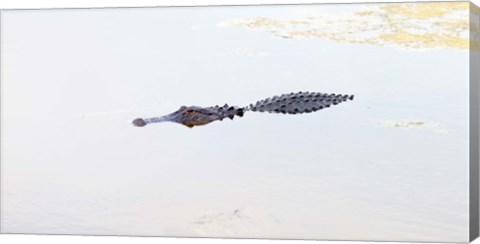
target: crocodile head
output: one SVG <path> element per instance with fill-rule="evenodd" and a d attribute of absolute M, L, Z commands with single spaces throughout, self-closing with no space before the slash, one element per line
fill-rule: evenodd
<path fill-rule="evenodd" d="M 138 118 L 132 121 L 132 124 L 138 127 L 142 127 L 150 123 L 167 122 L 167 121 L 179 123 L 191 128 L 195 126 L 205 125 L 212 122 L 216 120 L 221 120 L 225 117 L 223 112 L 217 108 L 213 107 L 209 107 L 205 108 L 194 106 L 181 106 L 178 110 L 170 114 L 164 116 L 142 119 L 144 118 Z"/>
<path fill-rule="evenodd" d="M 190 128 L 196 126 L 205 125 L 212 122 L 216 120 L 221 120 L 221 114 L 220 114 L 212 108 L 205 108 L 194 106 L 181 106 L 178 110 L 171 114 L 167 115 L 171 120 L 172 122 L 176 122 L 184 125 Z"/>

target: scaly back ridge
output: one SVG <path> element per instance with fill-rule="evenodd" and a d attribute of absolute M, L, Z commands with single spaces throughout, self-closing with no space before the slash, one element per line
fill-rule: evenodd
<path fill-rule="evenodd" d="M 285 94 L 268 98 L 258 101 L 254 104 L 251 104 L 244 109 L 252 111 L 274 113 L 293 114 L 308 113 L 323 109 L 349 100 L 353 100 L 354 96 L 352 95 L 331 94 L 314 92 L 299 92 L 295 93 Z"/>

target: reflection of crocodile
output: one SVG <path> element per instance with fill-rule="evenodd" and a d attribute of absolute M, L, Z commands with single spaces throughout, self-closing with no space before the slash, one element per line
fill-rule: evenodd
<path fill-rule="evenodd" d="M 184 106 L 180 107 L 177 111 L 170 114 L 158 117 L 146 118 L 137 118 L 132 122 L 135 126 L 142 127 L 150 123 L 167 122 L 166 121 L 180 123 L 189 127 L 204 125 L 217 120 L 222 120 L 227 117 L 232 119 L 236 116 L 242 117 L 246 111 L 251 111 L 290 114 L 297 114 L 314 112 L 321 109 L 330 107 L 331 104 L 335 105 L 348 100 L 353 100 L 354 95 L 347 95 L 327 94 L 315 92 L 299 92 L 297 93 L 284 94 L 280 96 L 276 96 L 262 100 L 243 108 L 227 105 L 210 107 Z"/>

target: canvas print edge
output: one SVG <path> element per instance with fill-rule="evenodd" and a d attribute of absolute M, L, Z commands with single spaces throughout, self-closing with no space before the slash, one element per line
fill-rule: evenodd
<path fill-rule="evenodd" d="M 479 132 L 478 124 L 479 120 L 478 105 L 479 100 L 478 95 L 478 91 L 479 85 L 478 81 L 479 77 L 478 66 L 480 62 L 480 56 L 478 51 L 471 51 L 470 52 L 470 239 L 471 241 L 478 237 L 479 231 L 479 222 L 478 218 L 479 206 L 478 194 L 479 172 L 478 160 L 479 156 L 478 147 L 479 143 L 478 130 Z M 0 10 L 0 49 L 1 51 L 2 25 L 1 16 L 3 11 L 10 11 L 10 9 L 6 10 Z M 218 5 L 210 5 L 206 6 L 170 6 L 173 7 L 199 7 L 220 6 Z M 472 10 L 478 13 L 478 7 L 471 3 L 470 2 Z M 1 188 L 1 166 L 2 160 L 0 160 L 0 190 Z M 0 193 L 0 219 L 1 217 L 1 199 L 2 195 Z M 251 6 L 250 4 L 248 5 L 225 5 L 228 6 Z M 3 233 L 1 225 L 2 221 L 0 221 L 0 233 Z M 470 45 L 478 47 L 478 41 L 474 44 Z M 275 5 L 291 5 L 289 4 L 272 4 Z M 311 4 L 294 4 L 297 5 L 309 5 Z M 166 7 L 170 7 L 168 6 L 159 6 L 159 8 Z M 0 90 L 1 88 L 1 75 L 0 77 Z M 474 17 L 474 15 L 470 15 L 470 19 Z M 475 27 L 478 34 L 478 26 Z M 319 3 L 315 3 L 311 5 L 318 5 Z M 120 7 L 123 8 L 133 8 L 131 7 Z M 380 4 L 385 2 L 375 2 Z M 472 24 L 469 28 L 474 28 Z M 0 102 L 0 107 L 4 104 Z M 0 110 L 0 120 L 1 118 L 1 108 Z M 438 1 L 442 3 L 447 1 Z M 77 8 L 68 8 L 72 10 Z M 1 63 L 1 54 L 0 56 L 0 65 Z M 0 122 L 0 131 L 2 130 Z M 154 7 L 145 7 L 148 8 L 156 8 Z M 469 1 L 461 1 L 465 3 Z M 352 3 L 356 5 L 360 3 Z M 115 7 L 107 7 L 111 9 Z M 25 9 L 17 9 L 21 11 Z"/>

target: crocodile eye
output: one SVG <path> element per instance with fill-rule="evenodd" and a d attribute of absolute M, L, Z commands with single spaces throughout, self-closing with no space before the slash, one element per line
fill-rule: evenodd
<path fill-rule="evenodd" d="M 188 115 L 193 115 L 198 113 L 198 112 L 192 109 L 188 109 L 185 113 Z"/>

